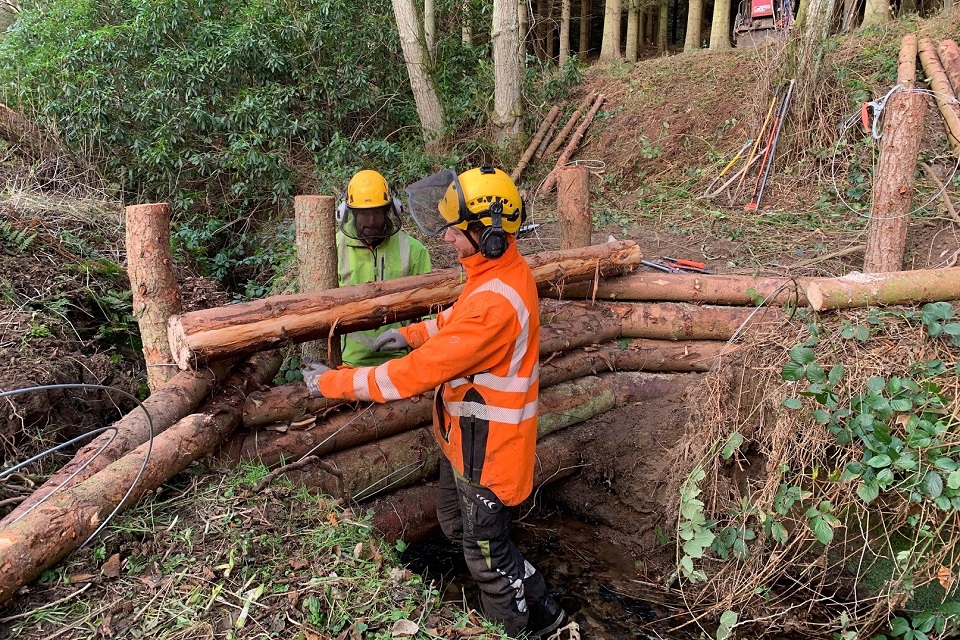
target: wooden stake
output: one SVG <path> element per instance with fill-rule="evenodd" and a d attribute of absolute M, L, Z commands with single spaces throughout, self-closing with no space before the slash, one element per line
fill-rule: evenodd
<path fill-rule="evenodd" d="M 297 258 L 299 269 L 300 290 L 304 292 L 334 289 L 338 287 L 338 258 L 336 244 L 336 209 L 335 200 L 332 196 L 314 195 L 301 195 L 294 198 Z M 337 366 L 341 363 L 340 340 L 331 340 L 329 352 L 326 340 L 310 341 L 302 345 L 302 355 Z"/>
<path fill-rule="evenodd" d="M 558 213 L 561 235 L 561 249 L 572 249 L 591 245 L 592 226 L 589 191 L 589 171 L 584 166 L 567 166 L 561 168 L 559 175 L 557 201 Z"/>
<path fill-rule="evenodd" d="M 142 341 L 142 349 L 146 362 L 148 387 L 154 392 L 178 373 L 166 334 L 166 326 L 169 318 L 181 312 L 181 297 L 174 269 L 170 241 L 170 206 L 167 202 L 126 206 L 125 230 L 128 271 L 133 297 L 132 303 L 133 315 L 137 319 Z"/>

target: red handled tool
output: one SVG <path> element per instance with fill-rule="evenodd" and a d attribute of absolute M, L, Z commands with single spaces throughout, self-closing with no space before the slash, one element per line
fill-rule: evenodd
<path fill-rule="evenodd" d="M 686 271 L 692 271 L 705 274 L 714 274 L 714 271 L 707 269 L 705 263 L 701 262 L 683 259 L 679 259 L 668 256 L 661 256 L 661 259 L 666 262 L 668 267 L 679 270 Z"/>

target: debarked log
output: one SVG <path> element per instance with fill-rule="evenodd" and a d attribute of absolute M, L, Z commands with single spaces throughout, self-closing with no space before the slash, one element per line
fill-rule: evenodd
<path fill-rule="evenodd" d="M 325 493 L 348 500 L 363 501 L 381 493 L 424 481 L 435 474 L 440 453 L 431 427 L 421 427 L 366 444 L 328 455 L 316 465 L 292 472 L 289 476 L 296 482 L 318 488 Z M 541 396 L 541 410 L 538 423 L 538 439 L 603 413 L 617 406 L 683 392 L 698 374 L 667 374 L 624 372 L 584 377 L 552 388 Z"/>
<path fill-rule="evenodd" d="M 628 301 L 666 301 L 748 306 L 763 303 L 768 305 L 791 302 L 799 306 L 806 305 L 802 283 L 786 278 L 756 278 L 749 276 L 731 275 L 671 274 L 636 273 L 628 275 L 601 280 L 595 291 L 591 283 L 578 283 L 543 294 L 571 300 L 598 299 Z"/>
<path fill-rule="evenodd" d="M 116 430 L 102 433 L 76 453 L 72 460 L 63 466 L 15 509 L 0 521 L 0 528 L 10 523 L 54 491 L 61 490 L 85 480 L 136 447 L 147 441 L 151 433 L 155 437 L 182 418 L 192 412 L 202 399 L 208 395 L 215 382 L 222 379 L 230 368 L 230 361 L 194 372 L 188 371 L 179 373 L 144 400 L 142 409 L 138 407 L 117 421 L 113 426 Z"/>
<path fill-rule="evenodd" d="M 818 311 L 836 309 L 929 302 L 960 300 L 960 267 L 951 268 L 864 274 L 856 273 L 837 278 L 823 278 L 808 283 L 805 294 L 813 309 Z"/>
<path fill-rule="evenodd" d="M 413 398 L 380 404 L 368 404 L 360 408 L 333 413 L 323 418 L 310 414 L 296 425 L 281 423 L 262 430 L 237 432 L 220 452 L 228 460 L 258 460 L 269 467 L 300 459 L 307 455 L 323 456 L 409 430 L 431 420 L 432 392 Z M 566 387 L 552 389 L 561 383 L 609 371 L 691 372 L 708 371 L 723 353 L 732 353 L 737 347 L 716 341 L 664 341 L 639 339 L 623 343 L 607 343 L 588 350 L 578 350 L 547 360 L 540 368 L 541 409 L 551 406 L 552 397 L 571 393 Z"/>
<path fill-rule="evenodd" d="M 185 369 L 200 361 L 212 361 L 274 348 L 281 345 L 327 337 L 331 330 L 337 334 L 378 327 L 385 324 L 427 315 L 455 301 L 463 286 L 460 269 L 448 269 L 428 274 L 322 291 L 282 296 L 192 312 L 172 317 L 168 325 L 168 336 L 177 365 Z M 635 242 L 621 241 L 570 250 L 540 253 L 526 258 L 539 285 L 546 290 L 563 286 L 571 280 L 626 272 L 638 264 L 642 256 Z"/>
<path fill-rule="evenodd" d="M 249 429 L 266 426 L 285 421 L 298 422 L 302 419 L 311 422 L 295 425 L 304 429 L 316 422 L 310 415 L 325 412 L 348 403 L 340 400 L 311 397 L 302 382 L 294 382 L 262 391 L 255 391 L 248 396 L 244 408 L 243 425 Z M 614 339 L 620 335 L 620 320 L 609 313 L 590 312 L 578 315 L 572 313 L 570 320 L 560 320 L 541 327 L 540 344 L 540 357 L 557 352 L 565 351 Z"/>
<path fill-rule="evenodd" d="M 391 543 L 401 539 L 408 543 L 424 540 L 438 524 L 436 512 L 437 483 L 426 483 L 403 488 L 377 498 L 369 504 L 374 513 L 372 522 L 382 537 Z M 560 434 L 545 438 L 537 443 L 537 456 L 534 479 L 535 495 L 537 489 L 552 482 L 572 475 L 580 468 L 580 455 Z M 522 511 L 526 505 L 526 501 L 516 509 Z"/>
<path fill-rule="evenodd" d="M 79 484 L 54 494 L 51 498 L 0 531 L 0 604 L 10 598 L 18 588 L 34 579 L 85 541 L 117 506 L 125 507 L 133 504 L 147 492 L 158 487 L 195 460 L 213 451 L 239 423 L 243 395 L 249 385 L 263 384 L 272 377 L 280 364 L 280 357 L 272 353 L 255 355 L 250 365 L 233 374 L 226 384 L 227 390 L 218 400 L 216 409 L 207 414 L 193 414 L 182 419 L 159 436 L 137 448 Z M 136 485 L 121 506 L 125 496 L 136 480 Z"/>

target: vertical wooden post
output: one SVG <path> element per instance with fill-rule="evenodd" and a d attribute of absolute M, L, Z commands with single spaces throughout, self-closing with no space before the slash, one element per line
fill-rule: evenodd
<path fill-rule="evenodd" d="M 591 242 L 592 224 L 589 197 L 589 171 L 583 166 L 574 165 L 561 168 L 559 173 L 557 198 L 561 235 L 561 249 L 570 249 L 589 246 Z"/>
<path fill-rule="evenodd" d="M 167 322 L 170 317 L 181 312 L 181 297 L 174 269 L 170 243 L 170 206 L 167 202 L 126 206 L 125 211 L 125 239 L 127 255 L 127 271 L 131 285 L 133 314 L 139 326 L 147 371 L 147 380 L 150 391 L 155 391 L 180 371 L 175 363 L 167 337 Z"/>
<path fill-rule="evenodd" d="M 336 245 L 336 204 L 333 196 L 311 195 L 295 196 L 294 203 L 297 256 L 301 291 L 305 292 L 337 288 L 339 283 L 338 278 L 338 261 Z M 323 361 L 331 366 L 338 366 L 341 361 L 340 341 L 336 339 L 328 342 L 318 341 L 303 343 L 302 355 Z"/>
<path fill-rule="evenodd" d="M 864 273 L 890 272 L 902 270 L 909 219 L 913 198 L 914 176 L 921 140 L 925 107 L 925 96 L 904 90 L 894 93 L 886 102 L 883 133 L 880 144 L 880 156 L 874 180 L 873 197 L 863 268 Z M 916 59 L 916 35 L 908 34 L 902 41 L 898 74 L 898 82 L 909 90 L 915 77 Z"/>

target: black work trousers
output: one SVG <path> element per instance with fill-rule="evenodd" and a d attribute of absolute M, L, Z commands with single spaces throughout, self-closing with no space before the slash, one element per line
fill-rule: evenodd
<path fill-rule="evenodd" d="M 448 460 L 442 457 L 440 463 L 439 493 L 437 500 L 437 514 L 444 534 L 451 540 L 461 544 L 467 566 L 480 588 L 484 615 L 488 618 L 502 623 L 510 636 L 515 637 L 524 629 L 528 621 L 530 607 L 539 606 L 547 595 L 546 583 L 541 573 L 523 557 L 510 540 L 511 509 L 501 503 L 494 493 L 485 487 L 473 484 L 454 471 Z"/>

